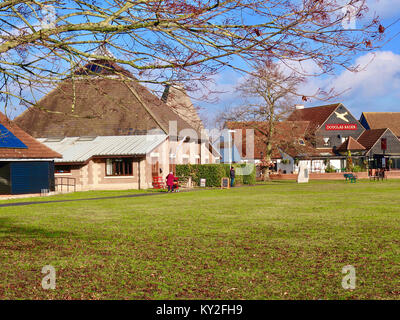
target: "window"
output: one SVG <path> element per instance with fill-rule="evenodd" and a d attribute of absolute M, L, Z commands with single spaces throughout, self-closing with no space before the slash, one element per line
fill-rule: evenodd
<path fill-rule="evenodd" d="M 55 168 L 55 173 L 71 173 L 71 166 L 67 165 L 56 165 Z"/>
<path fill-rule="evenodd" d="M 300 138 L 298 141 L 300 145 L 305 145 L 305 144 L 304 140 Z"/>
<path fill-rule="evenodd" d="M 122 159 L 107 159 L 106 164 L 106 175 L 109 176 L 132 176 L 132 168 L 133 160 L 128 158 L 124 158 Z"/>

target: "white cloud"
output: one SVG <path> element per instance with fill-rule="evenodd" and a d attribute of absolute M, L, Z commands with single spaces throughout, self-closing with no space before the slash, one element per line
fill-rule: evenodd
<path fill-rule="evenodd" d="M 400 14 L 400 1 L 398 0 L 367 0 L 367 5 L 369 9 L 368 16 L 373 16 L 374 14 L 378 15 L 381 19 L 391 18 Z"/>
<path fill-rule="evenodd" d="M 300 75 L 304 76 L 306 80 L 305 82 L 300 84 L 298 87 L 297 93 L 300 95 L 309 96 L 313 96 L 320 90 L 318 89 L 323 89 L 325 82 L 319 75 L 322 73 L 322 69 L 317 65 L 315 61 L 308 59 L 310 60 L 298 61 L 288 61 L 280 62 L 280 68 L 285 74 L 289 74 L 294 71 Z M 298 101 L 299 103 L 302 101 Z"/>
<path fill-rule="evenodd" d="M 334 97 L 329 101 L 321 101 L 314 98 L 309 99 L 305 104 L 308 106 L 315 106 L 335 102 L 343 102 L 357 116 L 363 111 L 400 111 L 400 63 L 400 55 L 390 51 L 378 51 L 373 53 L 368 53 L 356 59 L 354 65 L 360 67 L 360 72 L 352 72 L 347 70 L 339 71 L 336 76 L 325 75 L 317 77 L 307 77 L 308 81 L 298 87 L 298 93 L 307 96 L 312 96 L 319 90 L 323 90 L 327 92 L 332 88 L 336 94 L 341 93 L 341 95 Z M 235 92 L 235 85 L 242 80 L 238 77 L 231 76 L 228 80 L 223 74 L 215 78 L 214 86 L 212 90 L 225 92 L 219 95 L 219 101 L 215 104 L 202 104 L 208 112 L 214 113 L 219 109 L 228 105 L 236 105 L 240 99 L 237 92 Z M 320 68 L 311 60 L 300 63 L 296 62 L 291 62 L 292 69 L 282 64 L 281 67 L 285 72 L 289 72 L 294 69 L 308 75 L 319 74 Z M 302 103 L 300 98 L 294 103 Z"/>
<path fill-rule="evenodd" d="M 375 99 L 389 95 L 399 95 L 400 91 L 400 55 L 394 53 L 390 51 L 378 51 L 380 52 L 370 53 L 360 57 L 356 60 L 356 64 L 364 68 L 360 71 L 355 73 L 347 70 L 342 73 L 330 83 L 336 91 L 340 92 L 346 90 L 350 90 L 344 94 L 344 97 L 353 97 L 357 95 L 366 98 Z"/>

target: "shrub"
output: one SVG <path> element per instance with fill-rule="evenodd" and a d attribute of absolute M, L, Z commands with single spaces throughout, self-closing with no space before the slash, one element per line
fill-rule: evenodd
<path fill-rule="evenodd" d="M 336 169 L 330 165 L 329 165 L 325 168 L 325 172 L 328 173 L 332 173 L 336 172 Z"/>
<path fill-rule="evenodd" d="M 255 184 L 256 182 L 256 168 L 254 164 L 237 164 L 239 165 L 235 165 L 236 175 L 237 178 L 242 179 L 242 183 L 245 184 Z M 245 175 L 249 169 L 247 166 L 250 166 L 250 173 Z M 246 172 L 242 172 L 245 170 L 246 167 Z"/>
<path fill-rule="evenodd" d="M 176 165 L 176 176 L 191 176 L 193 181 L 198 185 L 200 185 L 200 178 L 206 178 L 206 187 L 219 187 L 221 184 L 221 178 L 230 176 L 230 164 L 185 164 L 183 165 Z M 234 164 L 235 172 L 235 184 L 255 184 L 256 178 L 256 174 L 255 165 L 249 164 L 253 167 L 251 173 L 248 175 L 241 175 L 243 168 L 247 165 L 243 164 Z"/>
<path fill-rule="evenodd" d="M 356 165 L 354 167 L 353 165 L 352 172 L 359 172 L 363 171 L 361 167 L 362 166 Z"/>
<path fill-rule="evenodd" d="M 198 185 L 200 185 L 200 179 L 205 177 L 206 181 L 206 186 L 210 187 L 215 186 L 220 186 L 222 177 L 226 176 L 225 169 L 223 165 L 217 164 L 205 164 L 201 165 L 197 164 L 187 164 L 185 165 L 176 165 L 176 174 L 179 178 L 179 176 L 191 176 L 193 181 Z"/>

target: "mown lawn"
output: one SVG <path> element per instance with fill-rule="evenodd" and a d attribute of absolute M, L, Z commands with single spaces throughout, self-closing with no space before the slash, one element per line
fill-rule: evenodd
<path fill-rule="evenodd" d="M 0 208 L 0 299 L 400 299 L 400 181 L 369 182 L 361 181 L 354 184 L 338 182 L 315 182 L 299 185 L 293 182 L 272 182 L 264 186 L 157 195 L 151 197 L 82 201 Z M 44 275 L 40 271 L 44 265 L 53 265 L 57 272 L 56 290 L 43 290 L 40 284 Z M 344 276 L 341 272 L 345 265 L 355 266 L 357 279 L 355 290 L 344 290 L 341 285 Z M 122 190 L 112 195 L 127 194 Z"/>
<path fill-rule="evenodd" d="M 88 199 L 110 197 L 126 195 L 130 195 L 147 193 L 166 192 L 166 189 L 151 189 L 139 190 L 133 189 L 131 190 L 123 190 L 125 191 L 115 190 L 91 191 L 68 193 L 54 195 L 44 196 L 36 195 L 38 196 L 28 197 L 16 198 L 8 200 L 4 200 L 0 197 L 0 205 L 9 203 L 32 202 L 52 201 L 65 200 Z"/>

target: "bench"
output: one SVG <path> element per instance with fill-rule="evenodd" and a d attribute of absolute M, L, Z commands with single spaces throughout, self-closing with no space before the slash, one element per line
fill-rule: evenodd
<path fill-rule="evenodd" d="M 351 173 L 346 173 L 348 174 L 344 174 L 344 178 L 345 178 L 347 182 L 349 179 L 350 183 L 356 183 L 357 179 L 357 176 Z"/>
<path fill-rule="evenodd" d="M 380 180 L 384 181 L 382 180 L 386 179 L 387 181 L 387 175 L 386 177 L 385 171 L 380 171 L 376 170 L 375 173 L 376 174 L 371 174 L 369 177 L 371 182 L 371 180 L 377 180 L 379 181 Z"/>

